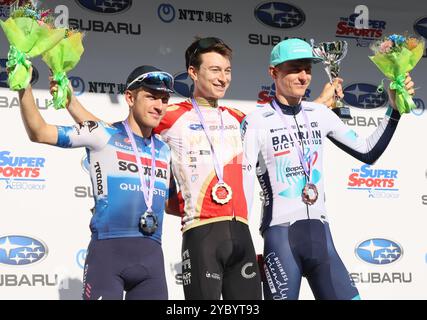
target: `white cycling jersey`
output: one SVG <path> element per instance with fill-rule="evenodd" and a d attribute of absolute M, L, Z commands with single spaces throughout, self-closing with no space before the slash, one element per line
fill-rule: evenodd
<path fill-rule="evenodd" d="M 257 176 L 264 194 L 264 199 L 261 226 L 261 232 L 270 226 L 307 219 L 317 219 L 328 222 L 324 201 L 323 147 L 327 138 L 344 151 L 363 162 L 371 164 L 375 162 L 385 150 L 393 135 L 400 117 L 398 112 L 389 107 L 383 120 L 375 131 L 366 139 L 360 137 L 340 120 L 338 116 L 324 105 L 311 102 L 304 102 L 296 106 L 285 106 L 276 101 L 280 107 L 287 122 L 290 132 L 286 128 L 283 119 L 270 104 L 248 115 L 244 120 L 241 127 L 244 150 L 243 160 L 244 180 L 244 187 L 249 210 L 252 202 L 255 175 Z M 309 155 L 311 155 L 311 182 L 316 185 L 319 196 L 316 202 L 312 205 L 308 205 L 303 202 L 301 194 L 307 179 L 296 148 L 302 144 L 303 148 L 303 159 L 308 164 Z M 301 108 L 305 110 L 311 130 L 308 130 Z"/>

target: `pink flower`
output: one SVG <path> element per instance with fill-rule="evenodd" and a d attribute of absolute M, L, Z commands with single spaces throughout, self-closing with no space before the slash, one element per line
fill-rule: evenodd
<path fill-rule="evenodd" d="M 392 46 L 393 46 L 393 42 L 391 40 L 387 40 L 381 43 L 379 48 L 379 52 L 384 54 L 389 52 L 390 51 Z"/>

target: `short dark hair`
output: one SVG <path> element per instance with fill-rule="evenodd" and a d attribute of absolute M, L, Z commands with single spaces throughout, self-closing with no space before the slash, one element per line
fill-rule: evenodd
<path fill-rule="evenodd" d="M 202 62 L 201 57 L 202 53 L 215 52 L 231 60 L 232 56 L 232 49 L 220 39 L 215 37 L 210 37 L 204 38 L 196 37 L 196 40 L 186 49 L 185 54 L 186 68 L 188 69 L 190 65 L 198 69 Z"/>

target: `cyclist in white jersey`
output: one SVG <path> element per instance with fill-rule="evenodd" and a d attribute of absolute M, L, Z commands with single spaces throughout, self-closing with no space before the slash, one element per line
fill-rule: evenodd
<path fill-rule="evenodd" d="M 384 119 L 373 134 L 367 139 L 361 138 L 341 121 L 336 114 L 322 104 L 302 101 L 303 96 L 311 81 L 311 63 L 317 59 L 313 57 L 311 46 L 301 39 L 288 39 L 279 43 L 272 50 L 269 71 L 276 86 L 276 94 L 271 104 L 248 115 L 242 123 L 242 132 L 244 148 L 243 168 L 244 172 L 244 185 L 249 209 L 253 198 L 253 179 L 257 176 L 265 197 L 260 230 L 264 239 L 264 298 L 269 299 L 298 299 L 302 275 L 306 277 L 316 299 L 359 299 L 359 294 L 334 247 L 329 228 L 329 224 L 324 203 L 323 148 L 326 138 L 350 155 L 368 164 L 374 163 L 383 153 L 391 139 L 401 116 L 396 109 L 393 92 L 391 92 L 391 104 L 388 108 Z M 338 95 L 342 96 L 341 78 L 329 86 L 326 90 L 336 90 Z M 413 83 L 408 75 L 405 81 L 406 88 L 410 94 L 414 94 Z"/>

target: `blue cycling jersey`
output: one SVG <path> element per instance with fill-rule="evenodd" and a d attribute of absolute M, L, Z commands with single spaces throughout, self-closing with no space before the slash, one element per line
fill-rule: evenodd
<path fill-rule="evenodd" d="M 65 126 L 58 126 L 58 137 L 57 146 L 67 148 L 86 147 L 90 166 L 89 170 L 94 191 L 95 209 L 90 225 L 93 239 L 104 239 L 126 237 L 146 237 L 139 228 L 140 216 L 147 210 L 141 186 L 136 159 L 129 139 L 122 123 L 118 122 L 110 126 L 102 122 L 87 121 L 71 127 Z M 165 202 L 168 196 L 169 178 L 170 148 L 155 136 L 154 141 L 156 153 L 155 188 L 153 195 L 153 203 L 152 208 L 158 219 L 158 227 L 155 233 L 149 237 L 161 243 L 162 225 Z M 147 181 L 151 173 L 151 140 L 134 135 Z"/>

